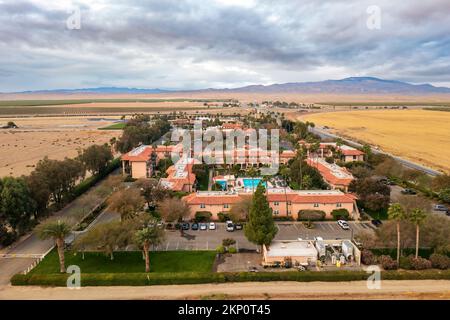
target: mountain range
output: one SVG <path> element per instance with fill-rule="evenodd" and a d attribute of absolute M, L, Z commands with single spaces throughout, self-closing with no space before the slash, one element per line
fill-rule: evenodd
<path fill-rule="evenodd" d="M 430 84 L 414 84 L 393 80 L 386 80 L 373 77 L 350 77 L 338 80 L 329 80 L 313 82 L 297 82 L 267 85 L 252 85 L 236 88 L 190 90 L 173 90 L 151 89 L 132 88 L 122 87 L 104 87 L 77 89 L 66 89 L 48 90 L 15 92 L 19 93 L 65 93 L 69 94 L 74 93 L 94 93 L 113 94 L 117 93 L 124 94 L 140 94 L 198 92 L 239 93 L 280 93 L 329 94 L 402 94 L 409 95 L 432 94 L 446 94 L 450 93 L 450 88 L 446 87 L 437 87 Z"/>

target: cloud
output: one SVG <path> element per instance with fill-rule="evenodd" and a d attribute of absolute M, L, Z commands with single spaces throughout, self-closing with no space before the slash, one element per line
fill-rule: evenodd
<path fill-rule="evenodd" d="M 357 75 L 368 75 L 414 82 L 449 83 L 450 59 L 448 54 L 450 47 L 450 4 L 445 0 L 410 0 L 408 4 L 382 0 L 377 1 L 381 14 L 381 30 L 369 30 L 366 25 L 368 16 L 366 9 L 373 1 L 316 0 L 240 1 L 217 0 L 209 2 L 189 0 L 141 1 L 98 0 L 94 1 L 0 1 L 0 91 L 62 88 L 78 88 L 88 86 L 127 86 L 190 89 L 209 87 L 237 87 L 243 85 L 322 80 Z M 73 8 L 80 8 L 81 30 L 67 30 L 66 22 Z"/>

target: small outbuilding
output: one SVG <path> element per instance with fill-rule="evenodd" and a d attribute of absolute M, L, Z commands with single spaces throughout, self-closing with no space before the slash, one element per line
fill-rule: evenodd
<path fill-rule="evenodd" d="M 288 241 L 280 240 L 278 241 L 274 241 L 268 246 L 263 245 L 263 258 L 265 263 L 282 263 L 288 259 L 288 260 L 292 261 L 292 264 L 315 264 L 318 256 L 318 252 L 314 245 L 313 241 L 303 240 L 296 240 Z"/>

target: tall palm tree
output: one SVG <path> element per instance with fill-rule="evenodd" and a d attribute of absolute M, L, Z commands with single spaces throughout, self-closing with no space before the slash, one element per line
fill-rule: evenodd
<path fill-rule="evenodd" d="M 417 208 L 416 208 L 412 210 L 408 216 L 408 220 L 415 224 L 416 226 L 416 245 L 415 258 L 418 258 L 419 242 L 420 225 L 421 225 L 426 218 L 427 217 L 426 213 L 423 209 Z"/>
<path fill-rule="evenodd" d="M 137 231 L 135 234 L 136 241 L 138 245 L 142 247 L 145 259 L 145 272 L 150 272 L 150 266 L 149 251 L 151 246 L 160 244 L 163 240 L 163 230 L 157 227 L 156 224 L 150 224 L 150 226 Z"/>
<path fill-rule="evenodd" d="M 406 218 L 405 216 L 405 212 L 402 206 L 398 203 L 394 203 L 389 206 L 388 213 L 388 219 L 396 221 L 397 231 L 397 263 L 399 263 L 400 255 L 400 222 Z"/>
<path fill-rule="evenodd" d="M 65 274 L 66 270 L 65 266 L 64 247 L 64 240 L 67 235 L 69 235 L 71 228 L 66 222 L 58 220 L 59 221 L 52 221 L 39 226 L 38 231 L 38 237 L 44 240 L 52 238 L 54 240 L 57 247 L 60 265 L 60 272 Z"/>

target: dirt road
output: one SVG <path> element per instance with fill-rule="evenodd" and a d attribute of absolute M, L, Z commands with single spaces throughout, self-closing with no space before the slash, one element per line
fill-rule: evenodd
<path fill-rule="evenodd" d="M 387 281 L 382 281 L 381 290 L 368 290 L 365 281 L 347 282 L 319 282 L 301 283 L 297 282 L 239 283 L 213 284 L 157 286 L 139 287 L 87 287 L 76 290 L 71 290 L 64 288 L 18 287 L 6 286 L 0 287 L 0 299 L 78 299 L 82 300 L 87 299 L 196 299 L 207 298 L 230 299 L 441 299 L 450 300 L 450 281 L 440 280 L 398 281 Z"/>

